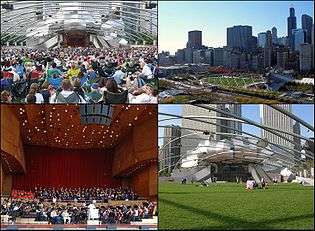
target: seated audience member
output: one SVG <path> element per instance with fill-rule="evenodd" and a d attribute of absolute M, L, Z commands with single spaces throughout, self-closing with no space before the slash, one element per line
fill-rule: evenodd
<path fill-rule="evenodd" d="M 80 79 L 78 78 L 76 78 L 73 83 L 73 87 L 74 87 L 73 91 L 75 92 L 85 100 L 86 96 L 85 98 L 85 93 L 82 87 L 81 88 Z"/>
<path fill-rule="evenodd" d="M 48 79 L 53 78 L 57 78 L 62 76 L 62 71 L 61 73 L 60 69 L 57 68 L 57 65 L 54 61 L 51 65 L 51 69 L 50 67 L 47 71 L 47 77 Z"/>
<path fill-rule="evenodd" d="M 136 93 L 138 97 L 137 89 L 150 84 L 155 85 L 154 71 L 156 63 L 156 47 L 147 47 L 133 48 L 129 47 L 119 48 L 112 47 L 109 49 L 99 49 L 90 47 L 80 48 L 64 48 L 42 49 L 11 47 L 2 46 L 1 49 L 2 64 L 1 69 L 1 91 L 7 90 L 12 93 L 12 102 L 27 102 L 26 97 L 28 89 L 31 83 L 36 83 L 41 91 L 34 94 L 43 93 L 45 103 L 47 103 L 47 89 L 54 98 L 62 90 L 61 87 L 63 79 L 69 79 L 75 90 L 84 100 L 90 92 L 92 84 L 99 83 L 99 92 L 104 95 L 105 90 L 109 96 L 109 102 L 118 103 L 127 103 L 126 90 L 131 94 Z M 117 88 L 110 86 L 106 87 L 106 85 L 111 85 L 112 80 L 116 82 Z M 80 86 L 75 81 L 76 77 L 80 79 Z M 31 102 L 33 97 L 31 93 L 29 99 Z M 47 87 L 47 83 L 43 81 L 47 79 L 49 86 Z M 53 92 L 53 87 L 56 92 Z M 50 96 L 50 103 L 52 101 Z"/>
<path fill-rule="evenodd" d="M 70 69 L 67 71 L 67 77 L 71 80 L 73 79 L 71 78 L 78 77 L 79 74 L 81 70 L 80 69 L 76 63 L 72 62 Z"/>
<path fill-rule="evenodd" d="M 41 91 L 40 89 L 39 93 L 42 94 L 44 101 L 44 103 L 47 103 L 48 105 L 51 94 L 50 96 L 49 86 L 49 83 L 46 79 L 46 82 L 45 80 L 41 87 Z"/>
<path fill-rule="evenodd" d="M 6 91 L 2 91 L 1 94 L 1 103 L 12 103 L 12 97 L 10 92 L 5 90 Z"/>
<path fill-rule="evenodd" d="M 121 67 L 119 65 L 116 69 L 116 70 L 113 76 L 111 77 L 116 81 L 117 85 L 121 85 L 123 80 L 125 76 L 125 73 L 123 72 Z"/>
<path fill-rule="evenodd" d="M 29 93 L 28 96 L 29 96 L 28 99 L 32 101 L 33 101 L 34 97 L 32 96 L 35 96 L 35 103 L 39 104 L 44 103 L 44 99 L 42 94 L 40 93 L 39 92 L 39 85 L 36 83 L 32 83 L 30 87 Z M 28 103 L 27 100 L 26 98 L 26 102 Z"/>
<path fill-rule="evenodd" d="M 36 64 L 36 69 L 31 71 L 30 74 L 30 79 L 33 80 L 37 80 L 42 78 L 43 76 L 42 67 L 39 63 L 37 66 Z"/>
<path fill-rule="evenodd" d="M 132 92 L 132 94 L 129 94 L 129 103 L 136 103 L 134 104 L 141 103 L 149 103 L 156 104 L 157 102 L 157 94 L 158 94 L 157 90 L 156 90 L 151 87 L 147 85 L 146 85 Z"/>
<path fill-rule="evenodd" d="M 62 85 L 61 87 L 62 91 L 60 92 L 57 91 L 54 95 L 51 96 L 50 103 L 85 103 L 85 100 L 77 93 L 72 90 L 73 88 L 71 83 L 69 79 L 65 79 L 62 81 Z"/>
<path fill-rule="evenodd" d="M 96 103 L 100 101 L 102 97 L 102 95 L 99 91 L 99 87 L 97 83 L 93 83 L 95 84 L 92 84 L 91 89 L 91 93 L 90 91 L 87 95 L 87 101 L 90 103 Z"/>
<path fill-rule="evenodd" d="M 146 80 L 148 81 L 153 79 L 154 75 L 153 74 L 152 66 L 148 65 L 147 60 L 141 60 L 140 63 L 140 67 L 142 68 L 141 77 Z"/>
<path fill-rule="evenodd" d="M 19 75 L 20 79 L 25 79 L 26 75 L 26 69 L 23 63 L 23 59 L 22 61 L 21 58 L 15 66 L 16 73 Z"/>
<path fill-rule="evenodd" d="M 35 91 L 34 90 L 30 90 L 28 96 L 27 94 L 25 101 L 26 99 L 26 103 L 33 104 L 37 103 L 36 102 L 36 98 Z"/>

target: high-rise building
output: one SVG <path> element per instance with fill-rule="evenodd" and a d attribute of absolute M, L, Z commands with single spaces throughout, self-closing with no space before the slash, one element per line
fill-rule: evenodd
<path fill-rule="evenodd" d="M 307 32 L 303 29 L 297 29 L 293 30 L 294 47 L 294 50 L 299 51 L 300 51 L 300 45 L 304 43 L 305 43 L 306 33 Z"/>
<path fill-rule="evenodd" d="M 272 42 L 273 44 L 277 44 L 278 42 L 277 32 L 277 28 L 275 27 L 273 27 L 272 30 Z"/>
<path fill-rule="evenodd" d="M 294 123 L 293 119 L 274 109 L 265 104 L 261 104 L 263 105 L 260 105 L 260 110 L 261 124 L 267 126 L 285 131 L 293 132 L 293 127 Z M 294 146 L 292 143 L 274 134 L 262 129 L 262 133 L 261 137 L 266 139 L 272 143 L 284 146 L 293 148 Z M 292 112 L 292 105 L 290 104 L 280 104 L 282 105 L 277 105 L 277 106 L 282 108 L 288 111 L 288 112 Z M 293 140 L 292 136 L 281 133 L 278 133 L 281 135 L 293 141 Z"/>
<path fill-rule="evenodd" d="M 212 67 L 213 65 L 214 60 L 213 53 L 214 53 L 213 49 L 207 49 L 206 51 L 205 49 L 204 56 L 204 62 L 211 65 Z"/>
<path fill-rule="evenodd" d="M 282 36 L 284 37 L 279 37 L 278 40 L 278 44 L 280 45 L 287 46 L 288 44 L 288 37 L 286 36 Z"/>
<path fill-rule="evenodd" d="M 270 30 L 269 29 L 266 33 L 266 41 L 264 49 L 264 65 L 265 69 L 267 67 L 271 67 L 272 65 L 272 34 Z"/>
<path fill-rule="evenodd" d="M 193 49 L 191 48 L 186 48 L 184 49 L 185 51 L 185 63 L 192 63 L 193 59 Z"/>
<path fill-rule="evenodd" d="M 291 49 L 294 49 L 294 45 L 293 30 L 297 28 L 295 13 L 295 10 L 292 6 L 290 9 L 290 15 L 287 19 L 287 28 L 288 40 L 288 44 Z"/>
<path fill-rule="evenodd" d="M 222 139 L 228 139 L 232 136 L 225 136 L 221 134 L 215 134 L 220 133 L 241 134 L 242 128 L 241 123 L 233 121 L 228 121 L 209 117 L 225 117 L 219 113 L 191 105 L 185 104 L 183 107 L 183 111 L 182 116 L 204 116 L 209 118 L 197 118 L 200 120 L 207 122 L 217 123 L 219 125 L 223 125 L 227 126 L 236 130 L 236 131 L 227 128 L 223 128 L 214 124 L 210 124 L 184 119 L 182 121 L 182 127 L 186 128 L 195 129 L 205 130 L 211 133 L 206 135 L 202 134 L 194 134 L 193 135 L 194 131 L 188 130 L 182 130 L 182 136 L 192 134 L 181 139 L 181 155 L 186 154 L 188 150 L 192 150 L 204 139 L 209 139 L 209 135 L 213 139 L 221 140 Z M 241 104 L 211 104 L 210 107 L 216 107 L 229 112 L 241 116 Z"/>
<path fill-rule="evenodd" d="M 175 59 L 176 63 L 180 64 L 183 63 L 184 63 L 185 59 L 185 49 L 178 49 L 175 53 Z"/>
<path fill-rule="evenodd" d="M 237 25 L 239 26 L 235 26 L 228 28 L 227 29 L 227 46 L 233 48 L 238 48 L 247 50 L 251 49 L 252 45 L 253 38 L 252 37 L 252 28 L 251 26 L 247 26 Z"/>
<path fill-rule="evenodd" d="M 214 66 L 223 66 L 224 62 L 223 57 L 224 49 L 222 48 L 214 48 L 213 59 L 214 59 L 213 63 L 214 61 Z"/>
<path fill-rule="evenodd" d="M 303 72 L 309 71 L 313 69 L 314 59 L 313 49 L 312 46 L 313 46 L 312 44 L 304 43 L 305 44 L 300 44 L 299 62 L 300 66 L 300 71 Z"/>
<path fill-rule="evenodd" d="M 197 49 L 201 49 L 202 47 L 202 31 L 195 30 L 193 31 L 189 31 L 188 33 L 188 37 L 187 48 Z"/>
<path fill-rule="evenodd" d="M 289 55 L 287 51 L 278 51 L 277 54 L 277 65 L 278 67 L 284 69 L 284 71 L 287 67 L 288 63 L 288 55 Z"/>
<path fill-rule="evenodd" d="M 204 63 L 204 57 L 205 55 L 203 50 L 194 50 L 193 53 L 193 63 L 197 64 Z"/>
<path fill-rule="evenodd" d="M 162 161 L 160 161 L 160 168 L 165 170 L 169 172 L 171 172 L 180 158 L 180 149 L 181 141 L 180 136 L 181 138 L 181 130 L 179 126 L 177 126 L 171 125 L 164 128 L 163 149 L 161 152 Z"/>
<path fill-rule="evenodd" d="M 311 44 L 312 42 L 312 34 L 313 18 L 311 16 L 304 14 L 302 16 L 302 29 L 304 29 L 306 33 L 306 37 L 305 42 Z"/>
<path fill-rule="evenodd" d="M 258 34 L 258 46 L 262 48 L 264 48 L 266 43 L 266 32 L 262 32 Z"/>
<path fill-rule="evenodd" d="M 293 126 L 293 132 L 298 135 L 301 135 L 301 127 L 299 122 L 295 122 L 295 124 Z M 302 149 L 301 140 L 300 138 L 296 137 L 293 138 L 295 144 L 294 148 L 298 150 L 301 150 Z"/>

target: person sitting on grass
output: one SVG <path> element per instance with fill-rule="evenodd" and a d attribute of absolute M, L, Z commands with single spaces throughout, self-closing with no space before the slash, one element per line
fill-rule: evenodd
<path fill-rule="evenodd" d="M 36 99 L 35 103 L 39 104 L 44 103 L 44 99 L 42 94 L 40 93 L 39 92 L 39 85 L 36 83 L 32 83 L 30 87 L 30 90 L 28 96 L 29 94 L 29 99 L 33 99 L 33 96 L 31 95 L 34 95 Z M 28 100 L 27 97 L 25 101 L 28 103 L 27 100 Z"/>
<path fill-rule="evenodd" d="M 87 99 L 88 99 L 87 101 L 91 103 L 96 103 L 100 101 L 102 97 L 102 95 L 99 91 L 99 85 L 97 83 L 93 83 L 91 86 L 91 92 L 87 94 Z"/>
<path fill-rule="evenodd" d="M 264 189 L 266 189 L 267 184 L 264 178 L 261 178 L 261 187 Z"/>
<path fill-rule="evenodd" d="M 248 179 L 246 183 L 246 190 L 253 190 L 256 182 L 252 179 Z"/>
<path fill-rule="evenodd" d="M 50 103 L 85 103 L 85 101 L 79 94 L 74 91 L 71 83 L 69 79 L 64 79 L 62 82 L 62 87 L 61 85 L 62 91 L 60 92 L 57 91 L 57 92 L 51 96 Z"/>

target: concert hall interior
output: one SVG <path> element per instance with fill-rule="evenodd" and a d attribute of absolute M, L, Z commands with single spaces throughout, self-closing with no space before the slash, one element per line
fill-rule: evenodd
<path fill-rule="evenodd" d="M 114 105 L 96 104 L 94 105 L 1 105 L 1 197 L 9 196 L 28 200 L 37 199 L 47 202 L 56 200 L 61 203 L 70 201 L 89 203 L 100 203 L 111 206 L 115 204 L 133 206 L 133 203 L 157 203 L 157 107 L 153 105 Z M 52 198 L 41 192 L 40 188 L 48 189 L 48 195 L 52 192 Z M 72 197 L 72 189 L 80 188 L 81 192 Z M 87 190 L 82 194 L 82 190 L 89 188 Z"/>
<path fill-rule="evenodd" d="M 11 193 L 11 189 L 24 189 L 28 190 L 36 186 L 72 187 L 111 186 L 130 186 L 139 196 L 154 198 L 157 194 L 156 164 L 157 160 L 156 132 L 157 127 L 156 106 L 144 105 L 113 105 L 112 120 L 110 126 L 93 124 L 89 125 L 80 124 L 80 105 L 1 105 L 1 153 L 2 157 L 1 168 L 1 194 Z M 151 139 L 147 139 L 149 130 Z"/>

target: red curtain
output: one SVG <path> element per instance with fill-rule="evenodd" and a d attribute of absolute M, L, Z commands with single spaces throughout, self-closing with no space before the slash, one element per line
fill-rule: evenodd
<path fill-rule="evenodd" d="M 119 181 L 112 178 L 112 169 L 111 169 L 113 153 L 108 150 L 95 149 L 81 150 L 62 149 L 34 146 L 25 146 L 26 174 L 13 176 L 13 189 L 23 189 L 27 190 L 32 189 L 36 186 L 65 187 L 92 187 L 96 186 L 105 187 L 113 187 L 119 185 Z"/>

